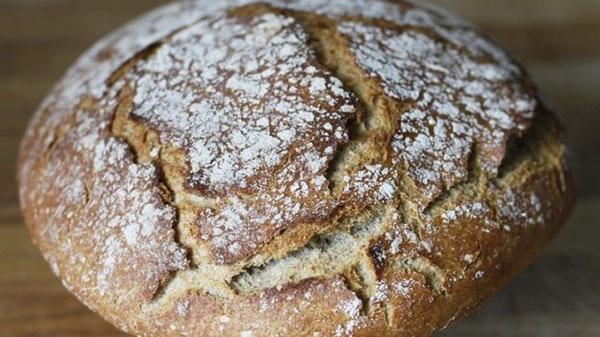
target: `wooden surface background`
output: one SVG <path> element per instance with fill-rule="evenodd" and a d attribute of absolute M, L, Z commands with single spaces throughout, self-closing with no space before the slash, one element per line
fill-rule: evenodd
<path fill-rule="evenodd" d="M 550 106 L 558 110 L 570 128 L 571 144 L 577 161 L 579 202 L 571 221 L 548 253 L 511 284 L 507 289 L 486 304 L 472 317 L 439 334 L 438 337 L 479 336 L 600 337 L 600 0 L 433 0 L 479 24 L 485 32 L 493 36 L 523 62 L 536 80 Z M 107 337 L 124 336 L 85 308 L 65 291 L 31 244 L 20 216 L 14 179 L 16 154 L 19 140 L 29 117 L 50 87 L 61 75 L 69 64 L 94 41 L 121 24 L 164 1 L 150 0 L 0 0 L 0 336 L 15 337 Z"/>

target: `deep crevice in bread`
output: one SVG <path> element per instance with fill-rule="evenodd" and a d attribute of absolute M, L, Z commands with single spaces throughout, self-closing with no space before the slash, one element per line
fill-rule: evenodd
<path fill-rule="evenodd" d="M 128 145 L 136 163 L 152 163 L 158 170 L 158 184 L 164 202 L 172 206 L 175 211 L 174 240 L 179 246 L 187 250 L 191 268 L 197 268 L 203 248 L 199 247 L 193 233 L 195 226 L 194 221 L 199 207 L 210 207 L 214 202 L 210 199 L 192 194 L 185 188 L 179 175 L 186 161 L 181 160 L 183 156 L 173 147 L 168 144 L 162 144 L 159 135 L 153 130 L 140 121 L 136 121 L 130 114 L 133 108 L 133 90 L 128 83 L 121 83 L 128 72 L 135 68 L 137 64 L 151 57 L 163 44 L 167 42 L 177 33 L 195 24 L 198 21 L 175 29 L 161 39 L 152 43 L 127 60 L 116 69 L 106 81 L 107 89 L 103 97 L 118 88 L 118 101 L 110 127 L 111 134 Z M 151 303 L 157 302 L 161 298 L 166 296 L 167 290 L 177 279 L 179 272 L 172 272 L 161 280 L 153 296 Z M 173 166 L 174 162 L 181 164 Z M 221 292 L 226 293 L 226 289 Z M 206 291 L 210 291 L 207 287 Z"/>
<path fill-rule="evenodd" d="M 493 199 L 494 193 L 488 186 L 492 184 L 500 188 L 504 188 L 521 184 L 535 174 L 536 170 L 548 167 L 555 168 L 562 173 L 562 165 L 559 159 L 563 157 L 562 133 L 553 114 L 543 107 L 539 107 L 530 127 L 520 135 L 514 135 L 508 142 L 503 160 L 495 176 L 489 177 L 481 173 L 471 175 L 470 179 L 447 190 L 438 198 L 431 203 L 423 214 L 429 218 L 442 213 L 464 200 L 483 199 Z M 565 182 L 561 180 L 560 185 L 564 187 Z M 475 168 L 479 165 L 475 162 Z"/>
<path fill-rule="evenodd" d="M 292 283 L 296 283 L 307 278 L 320 278 L 351 271 L 363 258 L 366 250 L 371 242 L 383 234 L 385 230 L 390 224 L 391 211 L 389 208 L 373 211 L 359 218 L 347 219 L 343 229 L 336 230 L 316 236 L 305 246 L 280 259 L 271 261 L 262 266 L 251 268 L 233 278 L 231 284 L 239 293 L 248 293 Z"/>
<path fill-rule="evenodd" d="M 378 277 L 375 269 L 373 260 L 371 256 L 364 253 L 360 260 L 355 264 L 353 268 L 343 274 L 346 280 L 349 289 L 351 289 L 362 302 L 361 309 L 361 314 L 364 316 L 369 316 L 378 305 L 378 303 L 373 303 L 372 299 L 377 294 Z"/>
<path fill-rule="evenodd" d="M 427 287 L 438 294 L 444 295 L 447 291 L 446 286 L 446 276 L 443 270 L 428 259 L 424 257 L 403 257 L 396 261 L 397 268 L 410 272 L 415 272 L 424 276 L 426 280 Z"/>
<path fill-rule="evenodd" d="M 505 157 L 498 169 L 498 173 L 495 179 L 500 181 L 505 180 L 510 173 L 516 170 L 523 161 L 533 158 L 538 158 L 538 160 L 547 160 L 551 161 L 560 156 L 563 147 L 558 143 L 561 137 L 557 122 L 555 117 L 543 107 L 539 107 L 535 118 L 532 122 L 532 126 L 523 133 L 514 135 L 507 141 Z"/>
<path fill-rule="evenodd" d="M 333 20 L 321 15 L 291 10 L 280 10 L 284 14 L 295 18 L 304 28 L 311 39 L 311 45 L 321 63 L 343 82 L 346 88 L 354 94 L 359 100 L 359 107 L 358 112 L 347 126 L 350 136 L 349 142 L 338 150 L 335 158 L 330 164 L 327 176 L 335 196 L 343 187 L 343 177 L 355 170 L 366 162 L 386 162 L 389 158 L 388 150 L 390 141 L 397 127 L 397 120 L 402 113 L 409 109 L 410 103 L 399 102 L 386 95 L 380 85 L 379 81 L 367 75 L 356 63 L 354 56 L 350 50 L 346 38 L 337 29 L 337 24 Z"/>
<path fill-rule="evenodd" d="M 466 192 L 469 197 L 473 198 L 482 193 L 476 193 L 476 191 L 482 192 L 479 185 L 483 180 L 483 173 L 477 161 L 478 159 L 478 144 L 473 142 L 468 160 L 468 174 L 465 180 L 451 187 L 446 187 L 444 192 L 430 202 L 423 210 L 423 215 L 427 216 L 431 216 L 433 209 L 439 209 L 457 194 L 460 194 Z"/>
<path fill-rule="evenodd" d="M 158 134 L 145 125 L 131 118 L 130 114 L 133 94 L 128 84 L 124 84 L 121 90 L 119 102 L 112 127 L 113 134 L 128 143 L 132 152 L 135 156 L 138 163 L 151 163 L 156 166 L 159 173 L 159 179 L 157 183 L 163 192 L 164 201 L 176 209 L 175 242 L 188 251 L 192 269 L 198 269 L 203 262 L 202 253 L 204 248 L 200 246 L 195 234 L 196 226 L 195 222 L 198 211 L 205 207 L 211 207 L 214 202 L 209 199 L 190 193 L 185 187 L 185 169 L 179 165 L 175 165 L 182 157 L 175 149 L 167 144 L 161 144 Z M 167 289 L 173 287 L 170 283 L 175 282 L 180 272 L 175 272 L 163 279 L 153 298 L 153 303 L 166 295 Z M 222 289 L 227 284 L 222 280 L 219 287 L 213 279 L 211 288 L 203 288 L 203 290 L 220 296 L 228 293 L 228 289 Z M 194 275 L 195 284 L 202 284 Z M 221 290 L 211 291 L 212 287 Z"/>

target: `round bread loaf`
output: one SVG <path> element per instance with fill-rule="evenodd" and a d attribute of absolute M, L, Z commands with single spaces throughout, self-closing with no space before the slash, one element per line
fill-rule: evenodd
<path fill-rule="evenodd" d="M 42 104 L 29 127 L 21 148 L 19 175 L 21 205 L 34 241 L 68 290 L 104 318 L 133 335 L 158 337 L 263 336 L 427 336 L 467 313 L 498 290 L 542 251 L 565 221 L 573 204 L 571 181 L 566 172 L 562 128 L 552 113 L 544 108 L 527 76 L 507 55 L 468 24 L 448 14 L 407 1 L 359 0 L 237 0 L 221 1 L 183 1 L 160 8 L 103 39 L 77 61 Z"/>

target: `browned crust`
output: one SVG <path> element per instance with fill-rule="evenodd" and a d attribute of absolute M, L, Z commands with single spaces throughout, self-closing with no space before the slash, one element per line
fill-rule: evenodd
<path fill-rule="evenodd" d="M 419 32 L 466 56 L 472 51 L 453 44 L 431 29 L 349 16 L 334 20 L 323 15 L 263 5 L 253 5 L 229 11 L 229 15 L 245 25 L 266 13 L 292 18 L 296 27 L 306 31 L 310 47 L 316 51 L 311 63 L 326 75 L 339 77 L 351 95 L 334 103 L 331 111 L 352 103 L 356 112 L 350 123 L 345 116 L 328 122 L 351 129 L 347 138 L 314 141 L 319 151 L 338 145 L 338 157 L 327 156 L 327 166 L 316 173 L 327 176 L 329 190 L 313 190 L 309 198 L 296 200 L 317 211 L 290 220 L 284 228 L 268 228 L 265 240 L 252 239 L 253 231 L 264 231 L 268 223 L 259 223 L 238 241 L 255 240 L 239 254 L 229 255 L 203 241 L 215 226 L 211 219 L 235 197 L 259 209 L 267 206 L 253 200 L 256 196 L 281 193 L 278 182 L 269 180 L 297 162 L 294 150 L 283 162 L 259 172 L 252 186 L 195 186 L 189 183 L 190 169 L 185 150 L 160 139 L 166 130 L 135 114 L 135 81 L 143 75 L 139 67 L 179 32 L 199 21 L 200 15 L 163 32 L 157 41 L 122 52 L 111 50 L 111 43 L 136 32 L 133 26 L 99 46 L 98 57 L 88 69 L 78 66 L 43 104 L 29 128 L 21 147 L 19 181 L 22 209 L 34 242 L 69 289 L 87 305 L 121 329 L 142 336 L 427 336 L 465 315 L 500 289 L 542 252 L 569 216 L 574 202 L 571 178 L 566 168 L 562 128 L 552 113 L 539 106 L 534 117 L 517 120 L 521 129 L 507 132 L 500 144 L 477 138 L 467 155 L 456 161 L 459 172 L 450 172 L 427 187 L 419 184 L 407 161 L 396 162 L 391 142 L 401 131 L 396 124 L 416 103 L 394 97 L 384 90 L 383 78 L 375 78 L 362 70 L 352 51 L 351 36 L 339 33 L 335 25 L 345 20 L 401 32 Z M 112 62 L 112 70 L 103 83 L 100 97 L 89 87 L 75 97 L 68 97 L 68 85 L 81 81 L 93 83 L 94 68 Z M 329 256 L 333 241 L 340 236 L 361 247 L 355 257 Z M 397 216 L 383 217 L 382 232 L 360 233 L 360 221 L 367 222 L 392 209 Z M 398 192 L 384 202 L 374 188 L 387 181 L 400 185 Z M 508 82 L 494 90 L 534 92 L 525 75 L 518 75 L 516 90 Z M 375 180 L 360 175 L 364 165 L 382 164 L 387 172 Z M 284 273 L 283 282 L 267 287 L 259 276 L 275 272 Z M 366 193 L 350 187 L 363 177 L 371 187 Z M 492 62 L 491 55 L 472 56 L 482 62 Z M 510 136 L 519 139 L 515 148 L 506 145 Z M 166 17 L 173 19 L 182 8 L 175 7 Z M 299 166 L 291 175 L 306 172 L 306 166 Z M 334 268 L 323 264 L 331 261 L 343 264 Z M 497 174 L 487 171 L 491 165 L 500 168 Z M 301 138 L 291 148 L 305 146 Z M 439 16 L 442 26 L 452 26 Z M 299 268 L 295 274 L 285 266 Z M 312 100 L 305 91 L 303 101 Z M 404 9 L 414 6 L 401 2 Z"/>

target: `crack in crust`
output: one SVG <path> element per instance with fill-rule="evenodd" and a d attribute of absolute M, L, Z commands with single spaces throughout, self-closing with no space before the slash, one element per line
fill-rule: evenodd
<path fill-rule="evenodd" d="M 393 209 L 389 208 L 373 211 L 360 218 L 348 219 L 340 224 L 341 228 L 335 229 L 330 232 L 319 235 L 314 238 L 305 246 L 279 259 L 271 261 L 261 266 L 251 268 L 243 273 L 236 275 L 232 281 L 232 285 L 239 293 L 259 291 L 263 289 L 272 288 L 290 283 L 295 283 L 308 278 L 325 277 L 350 271 L 364 256 L 364 252 L 369 246 L 370 242 L 380 237 L 391 224 Z"/>
<path fill-rule="evenodd" d="M 169 41 L 171 37 L 200 21 L 198 21 L 174 30 L 161 39 L 152 43 L 122 64 L 113 73 L 106 82 L 107 90 L 105 95 L 114 90 L 118 90 L 117 103 L 110 129 L 111 135 L 127 143 L 134 156 L 134 163 L 139 164 L 152 163 L 157 169 L 159 179 L 157 183 L 164 202 L 175 209 L 174 241 L 186 250 L 191 263 L 190 267 L 194 268 L 200 259 L 203 249 L 194 238 L 196 230 L 192 220 L 200 207 L 210 207 L 214 204 L 214 200 L 191 193 L 183 186 L 185 166 L 175 164 L 182 163 L 182 154 L 167 144 L 163 145 L 155 131 L 136 120 L 130 115 L 133 108 L 133 87 L 124 79 L 128 71 L 134 68 L 138 63 L 151 57 L 161 46 Z M 167 277 L 163 279 L 152 297 L 151 303 L 164 295 L 166 288 L 176 279 L 179 272 L 171 272 Z M 219 289 L 217 284 L 213 284 L 213 288 Z M 215 294 L 223 294 L 227 291 L 217 292 Z"/>
<path fill-rule="evenodd" d="M 328 17 L 311 13 L 288 10 L 279 11 L 295 18 L 299 21 L 312 39 L 312 45 L 321 63 L 325 66 L 344 83 L 346 89 L 350 90 L 360 100 L 360 107 L 348 126 L 350 130 L 350 137 L 349 142 L 337 151 L 328 171 L 328 175 L 334 194 L 339 198 L 343 198 L 344 187 L 349 183 L 343 178 L 355 174 L 359 165 L 374 163 L 390 162 L 389 144 L 396 129 L 396 122 L 401 114 L 409 109 L 410 103 L 400 102 L 392 99 L 385 93 L 377 80 L 369 77 L 357 64 L 354 56 L 348 46 L 349 42 L 338 30 L 336 22 Z"/>
<path fill-rule="evenodd" d="M 429 202 L 422 212 L 426 216 L 431 216 L 433 210 L 443 209 L 443 205 L 456 196 L 464 193 L 468 196 L 474 199 L 481 197 L 481 193 L 473 193 L 469 191 L 476 191 L 483 192 L 483 186 L 486 182 L 486 178 L 480 165 L 478 162 L 477 143 L 473 143 L 469 156 L 467 173 L 467 176 L 465 180 L 455 185 L 445 189 L 445 191 Z"/>

